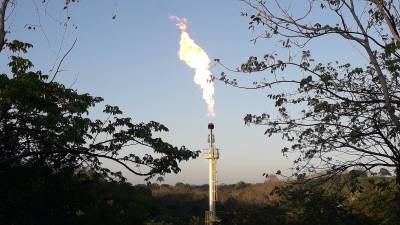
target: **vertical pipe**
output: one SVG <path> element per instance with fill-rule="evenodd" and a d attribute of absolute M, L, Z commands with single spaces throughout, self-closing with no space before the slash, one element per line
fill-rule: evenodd
<path fill-rule="evenodd" d="M 213 160 L 211 157 L 209 160 L 209 210 L 210 212 L 214 212 L 215 210 L 214 201 L 213 199 L 214 195 L 213 178 L 214 180 L 213 165 Z M 211 149 L 210 150 L 211 152 Z"/>
<path fill-rule="evenodd" d="M 210 156 L 209 161 L 209 211 L 211 212 L 215 212 L 215 208 L 216 186 L 216 170 L 215 166 L 216 162 L 216 154 L 215 150 L 214 141 L 213 129 L 210 129 L 210 145 L 209 152 Z"/>

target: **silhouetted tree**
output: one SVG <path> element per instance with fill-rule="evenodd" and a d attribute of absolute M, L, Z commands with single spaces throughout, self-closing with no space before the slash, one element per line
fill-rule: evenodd
<path fill-rule="evenodd" d="M 8 40 L 7 22 L 18 0 L 1 0 L 0 5 L 0 54 L 9 54 L 9 66 L 2 66 L 0 73 L 0 180 L 8 182 L 0 187 L 0 224 L 10 225 L 26 224 L 143 224 L 149 220 L 155 206 L 150 191 L 144 191 L 125 182 L 121 172 L 113 171 L 103 165 L 104 161 L 109 160 L 136 175 L 145 177 L 146 180 L 169 173 L 176 173 L 180 171 L 178 163 L 198 156 L 198 152 L 193 152 L 183 147 L 176 147 L 157 137 L 158 133 L 169 131 L 164 125 L 153 121 L 136 123 L 129 117 L 125 116 L 117 106 L 106 105 L 103 111 L 104 118 L 96 119 L 89 113 L 95 106 L 103 101 L 102 97 L 97 97 L 66 87 L 55 80 L 63 61 L 74 46 L 76 41 L 59 61 L 52 74 L 48 75 L 34 69 L 33 63 L 24 56 L 33 45 L 16 40 Z M 68 0 L 61 2 L 64 11 L 76 0 Z M 27 26 L 28 30 L 36 27 Z"/>
<path fill-rule="evenodd" d="M 147 123 L 134 123 L 131 118 L 121 116 L 122 112 L 118 107 L 107 105 L 104 110 L 105 119 L 101 120 L 92 118 L 87 115 L 90 109 L 103 100 L 99 97 L 94 97 L 88 94 L 81 94 L 59 83 L 48 80 L 48 76 L 43 74 L 39 71 L 32 71 L 32 63 L 20 55 L 16 54 L 11 57 L 10 65 L 11 75 L 0 74 L 0 170 L 6 170 L 16 166 L 35 164 L 46 165 L 56 170 L 66 167 L 87 167 L 94 171 L 107 175 L 115 175 L 121 177 L 121 173 L 115 173 L 102 166 L 102 160 L 110 160 L 117 163 L 136 175 L 145 176 L 147 180 L 157 175 L 179 171 L 178 162 L 198 156 L 198 152 L 192 152 L 183 146 L 179 148 L 165 142 L 161 138 L 153 137 L 153 132 L 164 132 L 169 130 L 164 126 L 154 121 Z M 7 48 L 16 53 L 25 52 L 32 45 L 16 41 L 6 43 Z M 157 156 L 152 154 L 157 152 Z"/>
<path fill-rule="evenodd" d="M 400 25 L 399 2 L 390 0 L 325 0 L 293 1 L 292 9 L 288 2 L 273 0 L 243 0 L 250 8 L 249 12 L 242 13 L 250 19 L 250 29 L 261 32 L 253 41 L 259 41 L 264 38 L 281 41 L 283 48 L 287 48 L 290 54 L 288 58 L 280 58 L 277 53 L 266 54 L 262 57 L 251 56 L 246 63 L 230 71 L 249 74 L 264 72 L 265 78 L 254 81 L 253 86 L 244 86 L 228 74 L 222 73 L 219 79 L 228 84 L 239 88 L 258 89 L 265 89 L 269 91 L 268 97 L 274 101 L 278 116 L 265 113 L 261 115 L 248 114 L 245 118 L 246 123 L 265 125 L 267 135 L 281 134 L 288 144 L 282 149 L 282 153 L 295 152 L 299 154 L 295 162 L 294 175 L 303 179 L 308 172 L 328 171 L 325 175 L 333 175 L 354 167 L 370 170 L 376 167 L 386 167 L 396 170 L 397 182 L 400 183 L 400 152 L 399 148 L 400 128 L 400 87 L 399 83 L 400 65 L 400 40 L 399 35 Z M 308 48 L 314 40 L 329 36 L 345 40 L 358 47 L 366 57 L 368 66 L 351 66 L 349 62 L 340 62 L 336 61 L 325 63 L 313 58 Z M 319 15 L 325 15 L 323 21 Z M 328 46 L 330 39 L 325 39 Z M 301 12 L 305 5 L 305 11 Z M 297 57 L 297 51 L 301 54 Z M 347 54 L 344 50 L 341 54 Z M 341 157 L 335 157 L 338 153 Z"/>

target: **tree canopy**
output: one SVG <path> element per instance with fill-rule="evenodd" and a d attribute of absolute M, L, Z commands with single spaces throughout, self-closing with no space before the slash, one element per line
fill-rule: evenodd
<path fill-rule="evenodd" d="M 103 167 L 101 159 L 111 160 L 121 165 L 134 174 L 150 178 L 156 175 L 179 171 L 178 162 L 196 157 L 199 153 L 190 151 L 183 146 L 179 148 L 165 142 L 160 137 L 154 137 L 154 132 L 165 132 L 169 130 L 163 125 L 153 121 L 146 123 L 134 123 L 131 118 L 122 116 L 122 111 L 116 106 L 106 105 L 104 110 L 105 120 L 93 119 L 88 114 L 90 109 L 104 100 L 100 97 L 94 97 L 87 93 L 82 94 L 59 83 L 49 80 L 48 76 L 39 71 L 31 71 L 33 63 L 19 55 L 13 55 L 9 64 L 12 75 L 0 74 L 0 168 L 5 169 L 16 165 L 37 163 L 50 166 L 56 170 L 65 167 L 87 167 L 99 172 L 109 175 L 121 175 Z M 25 52 L 32 45 L 17 41 L 5 43 L 14 53 Z M 135 146 L 147 147 L 146 151 L 135 151 Z"/>
<path fill-rule="evenodd" d="M 400 42 L 399 33 L 400 25 L 399 2 L 391 0 L 316 0 L 304 1 L 300 7 L 293 6 L 294 2 L 285 3 L 275 0 L 243 0 L 249 7 L 249 11 L 241 13 L 249 18 L 249 28 L 261 34 L 255 37 L 254 42 L 264 39 L 278 40 L 282 47 L 289 52 L 288 57 L 282 57 L 275 53 L 267 53 L 262 57 L 252 56 L 237 69 L 230 69 L 221 62 L 229 70 L 217 78 L 230 85 L 241 88 L 256 89 L 264 89 L 268 92 L 268 97 L 274 101 L 278 116 L 273 115 L 269 112 L 258 115 L 247 114 L 244 121 L 249 124 L 266 125 L 266 135 L 281 134 L 288 144 L 281 150 L 285 154 L 292 152 L 298 153 L 298 157 L 295 161 L 294 175 L 302 179 L 306 174 L 324 171 L 324 175 L 333 175 L 355 167 L 370 170 L 376 167 L 383 167 L 395 170 L 398 178 L 400 177 L 400 147 L 399 143 L 400 115 L 399 77 L 400 69 Z M 309 48 L 317 38 L 325 41 L 327 45 L 330 39 L 324 37 L 340 39 L 360 48 L 367 60 L 367 66 L 354 65 L 335 59 L 327 63 L 313 57 Z M 265 76 L 260 80 L 254 80 L 253 86 L 245 86 L 232 77 L 232 73 L 243 73 L 250 74 L 262 72 Z M 323 22 L 318 15 L 325 15 Z"/>
<path fill-rule="evenodd" d="M 33 45 L 19 40 L 8 40 L 5 23 L 7 16 L 7 9 L 17 2 L 12 0 L 2 0 L 0 4 L 0 54 L 7 54 L 9 62 L 0 67 L 0 180 L 4 181 L 0 188 L 0 224 L 143 224 L 151 218 L 151 214 L 156 206 L 149 191 L 125 182 L 125 178 L 119 170 L 124 169 L 149 181 L 154 177 L 180 171 L 179 162 L 189 160 L 198 156 L 199 152 L 189 150 L 185 146 L 177 147 L 159 137 L 169 129 L 162 124 L 154 121 L 146 122 L 136 122 L 122 112 L 118 106 L 105 105 L 99 118 L 94 117 L 93 112 L 101 111 L 98 105 L 104 105 L 103 98 L 80 92 L 57 81 L 56 77 L 61 71 L 60 66 L 74 46 L 75 42 L 59 61 L 53 72 L 46 74 L 34 67 L 33 59 L 29 59 L 26 54 Z M 120 166 L 113 169 L 103 163 L 108 160 Z M 65 1 L 64 10 L 76 1 Z"/>
<path fill-rule="evenodd" d="M 120 172 L 112 171 L 102 165 L 105 160 L 110 160 L 136 175 L 145 176 L 147 180 L 157 175 L 180 171 L 178 163 L 198 156 L 198 152 L 188 150 L 185 146 L 179 147 L 174 146 L 162 140 L 157 133 L 168 132 L 168 128 L 155 121 L 135 123 L 132 118 L 125 116 L 118 106 L 106 105 L 103 111 L 104 118 L 93 118 L 89 113 L 98 104 L 102 102 L 103 98 L 90 95 L 89 93 L 81 93 L 56 81 L 56 77 L 60 72 L 60 67 L 64 59 L 73 48 L 75 43 L 71 47 L 59 61 L 58 65 L 50 75 L 43 73 L 39 70 L 35 70 L 32 61 L 24 56 L 33 46 L 29 43 L 7 39 L 6 23 L 10 10 L 17 1 L 3 0 L 0 5 L 0 52 L 10 54 L 8 66 L 1 67 L 0 76 L 0 169 L 5 170 L 18 166 L 36 164 L 49 167 L 55 170 L 66 168 L 88 168 L 104 175 L 123 178 Z M 75 1 L 64 1 L 62 10 L 67 10 Z M 67 22 L 71 18 L 65 18 Z"/>

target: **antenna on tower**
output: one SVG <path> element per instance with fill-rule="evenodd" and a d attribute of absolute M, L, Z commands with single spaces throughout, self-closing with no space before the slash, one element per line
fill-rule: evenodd
<path fill-rule="evenodd" d="M 209 123 L 208 125 L 209 133 L 208 137 L 209 149 L 205 151 L 204 157 L 209 163 L 209 210 L 205 212 L 205 224 L 208 225 L 212 225 L 220 221 L 217 217 L 216 212 L 217 190 L 217 171 L 216 164 L 217 166 L 217 161 L 219 158 L 219 151 L 220 150 L 215 147 L 215 137 L 213 133 L 214 128 L 214 124 L 213 123 Z"/>

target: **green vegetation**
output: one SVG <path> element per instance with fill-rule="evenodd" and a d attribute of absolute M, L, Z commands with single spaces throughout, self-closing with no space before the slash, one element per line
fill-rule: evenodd
<path fill-rule="evenodd" d="M 266 224 L 270 225 L 287 224 L 299 225 L 316 224 L 342 225 L 347 224 L 399 224 L 400 216 L 400 209 L 394 201 L 396 191 L 393 178 L 383 177 L 355 177 L 350 173 L 328 181 L 318 180 L 301 184 L 290 184 L 274 179 L 268 179 L 265 183 L 251 184 L 241 182 L 229 185 L 220 185 L 218 194 L 219 200 L 217 208 L 224 224 L 250 224 Z M 156 214 L 157 221 L 163 221 L 175 224 L 203 224 L 203 213 L 208 207 L 208 185 L 195 186 L 179 183 L 174 186 L 164 185 L 152 185 L 153 196 L 162 207 L 161 214 Z"/>
<path fill-rule="evenodd" d="M 400 151 L 399 147 L 400 123 L 399 73 L 400 47 L 400 2 L 391 0 L 318 0 L 306 1 L 242 0 L 248 7 L 242 15 L 248 17 L 250 29 L 258 34 L 253 41 L 261 42 L 265 39 L 282 47 L 279 51 L 275 48 L 261 56 L 250 56 L 247 61 L 237 68 L 222 73 L 218 78 L 228 85 L 240 88 L 265 90 L 265 94 L 275 105 L 275 112 L 269 111 L 258 115 L 248 114 L 244 119 L 246 123 L 265 126 L 266 136 L 279 135 L 286 143 L 282 150 L 283 154 L 293 153 L 296 157 L 293 174 L 301 179 L 309 173 L 317 173 L 324 171 L 328 177 L 356 167 L 366 171 L 376 168 L 385 167 L 396 173 L 400 183 Z M 327 44 L 354 46 L 359 49 L 357 53 L 362 60 L 341 61 L 346 53 L 328 54 L 322 58 L 312 56 L 326 50 L 320 45 L 312 45 L 317 41 Z M 246 75 L 246 83 L 242 84 L 237 77 L 237 73 Z M 317 47 L 319 51 L 311 51 Z"/>
<path fill-rule="evenodd" d="M 64 225 L 83 224 L 143 224 L 149 217 L 155 205 L 150 193 L 147 189 L 136 187 L 124 182 L 110 181 L 91 171 L 79 171 L 68 169 L 63 169 L 56 172 L 52 168 L 37 166 L 23 166 L 25 167 L 15 168 L 11 171 L 1 171 L 0 175 L 0 179 L 4 181 L 0 188 L 0 199 L 1 203 L 0 210 L 0 224 L 9 225 L 24 225 L 28 224 L 43 225 L 66 224 Z"/>
<path fill-rule="evenodd" d="M 0 172 L 0 179 L 7 181 L 0 188 L 0 224 L 11 225 L 18 225 L 29 224 L 35 225 L 56 224 L 89 224 L 176 225 L 195 225 L 204 224 L 204 212 L 208 207 L 208 185 L 191 185 L 179 183 L 173 186 L 165 184 L 138 185 L 134 186 L 123 181 L 112 181 L 92 171 L 64 169 L 56 172 L 50 168 L 35 166 L 23 166 L 7 172 Z M 396 192 L 393 177 L 354 177 L 349 173 L 328 181 L 317 180 L 302 184 L 289 184 L 277 179 L 268 179 L 264 183 L 252 184 L 241 182 L 234 184 L 219 186 L 219 199 L 217 208 L 223 224 L 230 225 L 287 225 L 329 224 L 334 225 L 395 225 L 400 223 L 400 209 L 394 200 Z"/>
<path fill-rule="evenodd" d="M 88 115 L 90 110 L 104 100 L 100 97 L 94 97 L 87 93 L 81 94 L 53 80 L 56 73 L 51 78 L 40 71 L 33 71 L 33 63 L 22 56 L 32 45 L 18 41 L 6 42 L 7 47 L 13 54 L 9 63 L 10 74 L 0 74 L 0 170 L 11 170 L 16 166 L 24 166 L 37 165 L 46 166 L 56 171 L 65 168 L 88 168 L 104 175 L 123 179 L 120 173 L 116 173 L 102 166 L 102 160 L 109 160 L 117 163 L 132 173 L 149 179 L 157 175 L 174 172 L 179 172 L 178 162 L 196 157 L 199 152 L 192 152 L 183 146 L 178 148 L 153 135 L 158 132 L 168 132 L 167 128 L 162 124 L 152 121 L 148 123 L 134 123 L 130 117 L 123 116 L 123 112 L 116 106 L 105 105 L 103 119 L 94 119 Z M 142 149 L 143 155 L 134 151 L 139 145 Z M 152 156 L 151 153 L 157 153 L 158 157 Z"/>
<path fill-rule="evenodd" d="M 284 47 L 290 49 L 294 46 L 303 48 L 313 39 L 335 34 L 362 47 L 368 55 L 369 65 L 362 68 L 345 63 L 320 63 L 311 57 L 310 50 L 301 50 L 300 60 L 291 58 L 279 60 L 276 54 L 266 54 L 261 60 L 253 56 L 235 72 L 252 73 L 270 71 L 273 75 L 255 83 L 254 89 L 294 84 L 294 89 L 284 88 L 285 93 L 269 94 L 279 112 L 279 117 L 272 117 L 267 114 L 246 116 L 246 122 L 267 126 L 266 135 L 281 134 L 288 144 L 282 152 L 298 152 L 300 157 L 295 161 L 295 181 L 285 183 L 270 175 L 263 184 L 240 183 L 219 186 L 218 213 L 225 225 L 306 225 L 310 224 L 321 225 L 400 225 L 400 160 L 399 141 L 400 119 L 399 74 L 400 46 L 398 1 L 365 0 L 363 18 L 358 16 L 358 5 L 351 0 L 329 0 L 309 1 L 325 13 L 328 9 L 339 20 L 339 24 L 301 23 L 315 7 L 310 9 L 302 19 L 294 19 L 291 13 L 275 1 L 278 14 L 271 14 L 270 5 L 260 0 L 244 0 L 254 11 L 249 15 L 251 29 L 261 28 L 268 38 L 279 36 Z M 203 214 L 208 205 L 208 185 L 195 186 L 181 183 L 171 186 L 162 183 L 163 177 L 156 179 L 161 184 L 135 185 L 128 184 L 120 172 L 112 171 L 102 165 L 103 160 L 111 160 L 132 173 L 150 179 L 170 173 L 179 173 L 179 162 L 197 157 L 199 153 L 171 145 L 154 134 L 169 130 L 157 121 L 135 123 L 116 106 L 106 105 L 103 111 L 104 118 L 96 119 L 88 113 L 104 99 L 68 88 L 54 80 L 60 70 L 56 69 L 52 75 L 34 69 L 33 63 L 24 56 L 33 45 L 16 40 L 8 40 L 5 23 L 7 5 L 16 1 L 2 0 L 0 6 L 0 52 L 10 52 L 8 68 L 0 73 L 0 225 L 72 225 L 76 224 L 192 225 L 203 224 Z M 277 80 L 276 72 L 293 66 L 309 76 Z M 233 86 L 240 87 L 236 80 L 232 80 L 224 73 L 219 79 Z M 376 167 L 381 168 L 380 176 L 366 176 L 366 172 Z M 305 182 L 307 173 L 315 174 L 324 171 L 323 176 Z M 339 161 L 332 157 L 337 152 L 348 156 Z M 66 0 L 64 9 L 80 1 Z M 380 167 L 385 167 L 396 173 L 392 178 L 390 171 Z M 289 110 L 294 105 L 302 110 Z M 138 146 L 140 151 L 128 151 Z M 354 168 L 360 169 L 340 174 Z M 376 32 L 370 33 L 372 26 Z"/>
<path fill-rule="evenodd" d="M 7 40 L 4 36 L 4 12 L 9 1 L 5 0 L 0 5 L 0 52 L 8 51 L 10 54 L 8 68 L 0 72 L 0 181 L 0 224 L 4 225 L 105 224 L 144 224 L 150 217 L 155 205 L 149 190 L 133 186 L 126 182 L 121 172 L 111 170 L 103 165 L 104 160 L 109 160 L 136 175 L 145 177 L 146 180 L 169 173 L 178 173 L 180 169 L 178 163 L 197 157 L 199 153 L 186 148 L 173 146 L 157 136 L 158 132 L 167 132 L 168 128 L 157 122 L 151 121 L 147 123 L 141 122 L 136 123 L 116 106 L 106 105 L 103 111 L 104 118 L 97 119 L 88 113 L 104 99 L 85 93 L 80 93 L 54 80 L 60 71 L 58 68 L 53 74 L 47 75 L 38 70 L 34 70 L 34 64 L 25 56 L 32 44 L 14 40 Z"/>

